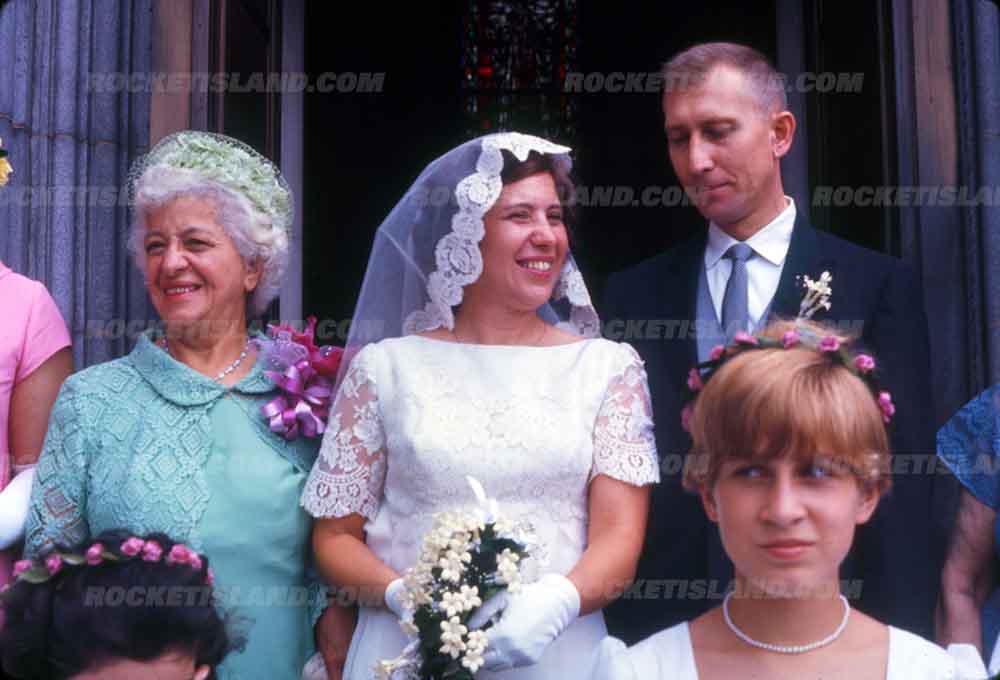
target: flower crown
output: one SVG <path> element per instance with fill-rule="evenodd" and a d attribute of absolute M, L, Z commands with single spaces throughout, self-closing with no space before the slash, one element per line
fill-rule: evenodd
<path fill-rule="evenodd" d="M 64 565 L 77 566 L 87 565 L 96 566 L 101 564 L 130 561 L 138 558 L 146 562 L 156 563 L 162 561 L 169 565 L 186 565 L 198 571 L 202 569 L 203 563 L 202 558 L 194 551 L 182 544 L 174 544 L 164 557 L 164 548 L 155 540 L 148 540 L 133 536 L 123 541 L 119 547 L 120 554 L 108 550 L 102 542 L 96 542 L 89 546 L 83 554 L 55 550 L 40 561 L 25 559 L 16 562 L 13 569 L 14 583 L 6 585 L 0 593 L 0 598 L 17 583 L 24 582 L 37 585 L 48 581 L 61 571 Z M 213 586 L 214 576 L 211 567 L 207 567 L 204 585 Z"/>
<path fill-rule="evenodd" d="M 763 349 L 789 349 L 804 347 L 819 351 L 847 369 L 862 380 L 870 390 L 881 412 L 884 424 L 889 425 L 896 410 L 890 394 L 879 386 L 876 375 L 876 362 L 872 356 L 862 353 L 854 354 L 834 335 L 818 335 L 810 328 L 800 325 L 786 331 L 780 339 L 752 335 L 741 331 L 734 335 L 733 343 L 727 346 L 717 345 L 711 351 L 708 359 L 689 370 L 686 386 L 690 397 L 681 412 L 681 423 L 684 430 L 690 432 L 689 424 L 695 399 L 706 383 L 722 365 L 734 357 L 748 351 Z"/>
<path fill-rule="evenodd" d="M 137 161 L 130 172 L 128 184 L 134 195 L 136 183 L 147 170 L 156 166 L 165 166 L 176 169 L 191 171 L 208 180 L 216 182 L 245 196 L 257 210 L 271 217 L 273 228 L 288 231 L 293 221 L 293 200 L 289 186 L 274 163 L 243 142 L 221 134 L 186 130 L 169 135 L 157 143 L 144 157 Z"/>

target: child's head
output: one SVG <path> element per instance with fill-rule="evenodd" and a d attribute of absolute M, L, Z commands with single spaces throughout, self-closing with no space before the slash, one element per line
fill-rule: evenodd
<path fill-rule="evenodd" d="M 859 484 L 876 488 L 881 495 L 892 484 L 889 475 L 889 445 L 883 408 L 871 388 L 860 376 L 859 364 L 873 366 L 874 360 L 866 355 L 850 355 L 850 341 L 814 323 L 776 322 L 765 329 L 759 337 L 782 343 L 786 333 L 797 331 L 801 341 L 790 346 L 748 350 L 737 353 L 722 364 L 700 390 L 689 418 L 689 429 L 694 443 L 683 481 L 690 491 L 715 484 L 720 465 L 729 460 L 768 460 L 780 457 L 814 460 L 817 454 L 853 473 Z M 826 337 L 837 339 L 837 351 L 822 351 L 814 342 Z M 846 366 L 845 355 L 855 368 Z"/>
<path fill-rule="evenodd" d="M 739 573 L 761 580 L 795 571 L 791 567 L 811 567 L 810 574 L 800 573 L 803 578 L 780 579 L 782 587 L 807 588 L 836 576 L 838 566 L 849 550 L 855 527 L 872 516 L 880 495 L 889 488 L 889 446 L 885 423 L 893 411 L 888 395 L 880 392 L 873 382 L 874 359 L 849 353 L 849 342 L 815 324 L 782 322 L 769 326 L 758 340 L 742 337 L 744 349 L 728 350 L 722 363 L 705 381 L 687 418 L 694 445 L 685 470 L 684 485 L 700 493 L 710 519 L 719 523 L 723 542 Z M 696 375 L 688 383 L 700 387 Z"/>
<path fill-rule="evenodd" d="M 16 566 L 17 580 L 4 595 L 5 626 L 0 633 L 0 653 L 5 671 L 17 679 L 59 680 L 126 677 L 130 678 L 151 677 L 184 680 L 214 678 L 214 670 L 233 646 L 223 620 L 215 606 L 208 559 L 158 533 L 141 538 L 114 530 L 71 550 L 56 550 L 32 563 L 22 561 Z"/>

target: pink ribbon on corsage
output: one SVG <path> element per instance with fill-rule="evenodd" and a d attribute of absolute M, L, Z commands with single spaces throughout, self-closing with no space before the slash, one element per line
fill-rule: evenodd
<path fill-rule="evenodd" d="M 322 434 L 325 430 L 325 424 L 328 417 L 333 388 L 332 382 L 327 378 L 318 374 L 307 359 L 303 359 L 290 366 L 282 373 L 274 371 L 265 371 L 265 373 L 283 393 L 262 407 L 261 412 L 268 420 L 271 431 L 281 435 L 287 440 L 295 439 L 300 433 L 308 437 L 314 437 Z"/>

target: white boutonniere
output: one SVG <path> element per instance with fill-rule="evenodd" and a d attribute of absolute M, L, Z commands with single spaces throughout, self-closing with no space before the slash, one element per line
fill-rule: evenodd
<path fill-rule="evenodd" d="M 831 307 L 830 297 L 832 296 L 832 275 L 827 271 L 823 271 L 818 280 L 814 280 L 807 275 L 801 275 L 797 278 L 806 291 L 800 304 L 798 319 L 811 319 L 814 314 L 821 309 L 829 311 Z"/>

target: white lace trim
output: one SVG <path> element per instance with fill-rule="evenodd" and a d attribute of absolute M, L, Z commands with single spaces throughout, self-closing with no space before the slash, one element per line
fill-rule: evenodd
<path fill-rule="evenodd" d="M 546 154 L 568 154 L 571 149 L 537 137 L 514 132 L 508 132 L 484 138 L 475 173 L 463 178 L 456 187 L 455 195 L 459 209 L 451 222 L 452 231 L 440 239 L 435 248 L 435 269 L 428 278 L 427 289 L 429 300 L 423 308 L 411 312 L 404 321 L 403 332 L 409 334 L 429 331 L 443 326 L 450 330 L 454 325 L 453 307 L 461 303 L 465 286 L 476 281 L 482 273 L 483 265 L 479 244 L 485 234 L 483 217 L 498 199 L 502 190 L 503 150 L 509 151 L 520 161 L 525 161 L 531 151 Z M 567 329 L 586 337 L 597 337 L 600 333 L 600 324 L 581 274 L 571 260 L 567 259 L 553 293 L 552 300 L 566 298 L 572 307 Z"/>
<path fill-rule="evenodd" d="M 658 483 L 660 479 L 653 424 L 651 400 L 643 361 L 630 345 L 621 344 L 623 351 L 619 359 L 620 363 L 608 388 L 598 414 L 594 432 L 594 465 L 591 478 L 603 474 L 636 486 Z"/>
<path fill-rule="evenodd" d="M 319 455 L 303 490 L 300 503 L 313 517 L 342 517 L 356 512 L 371 520 L 377 512 L 385 476 L 385 435 L 379 410 L 374 368 L 370 364 L 370 345 L 355 357 L 342 383 L 324 435 Z"/>

